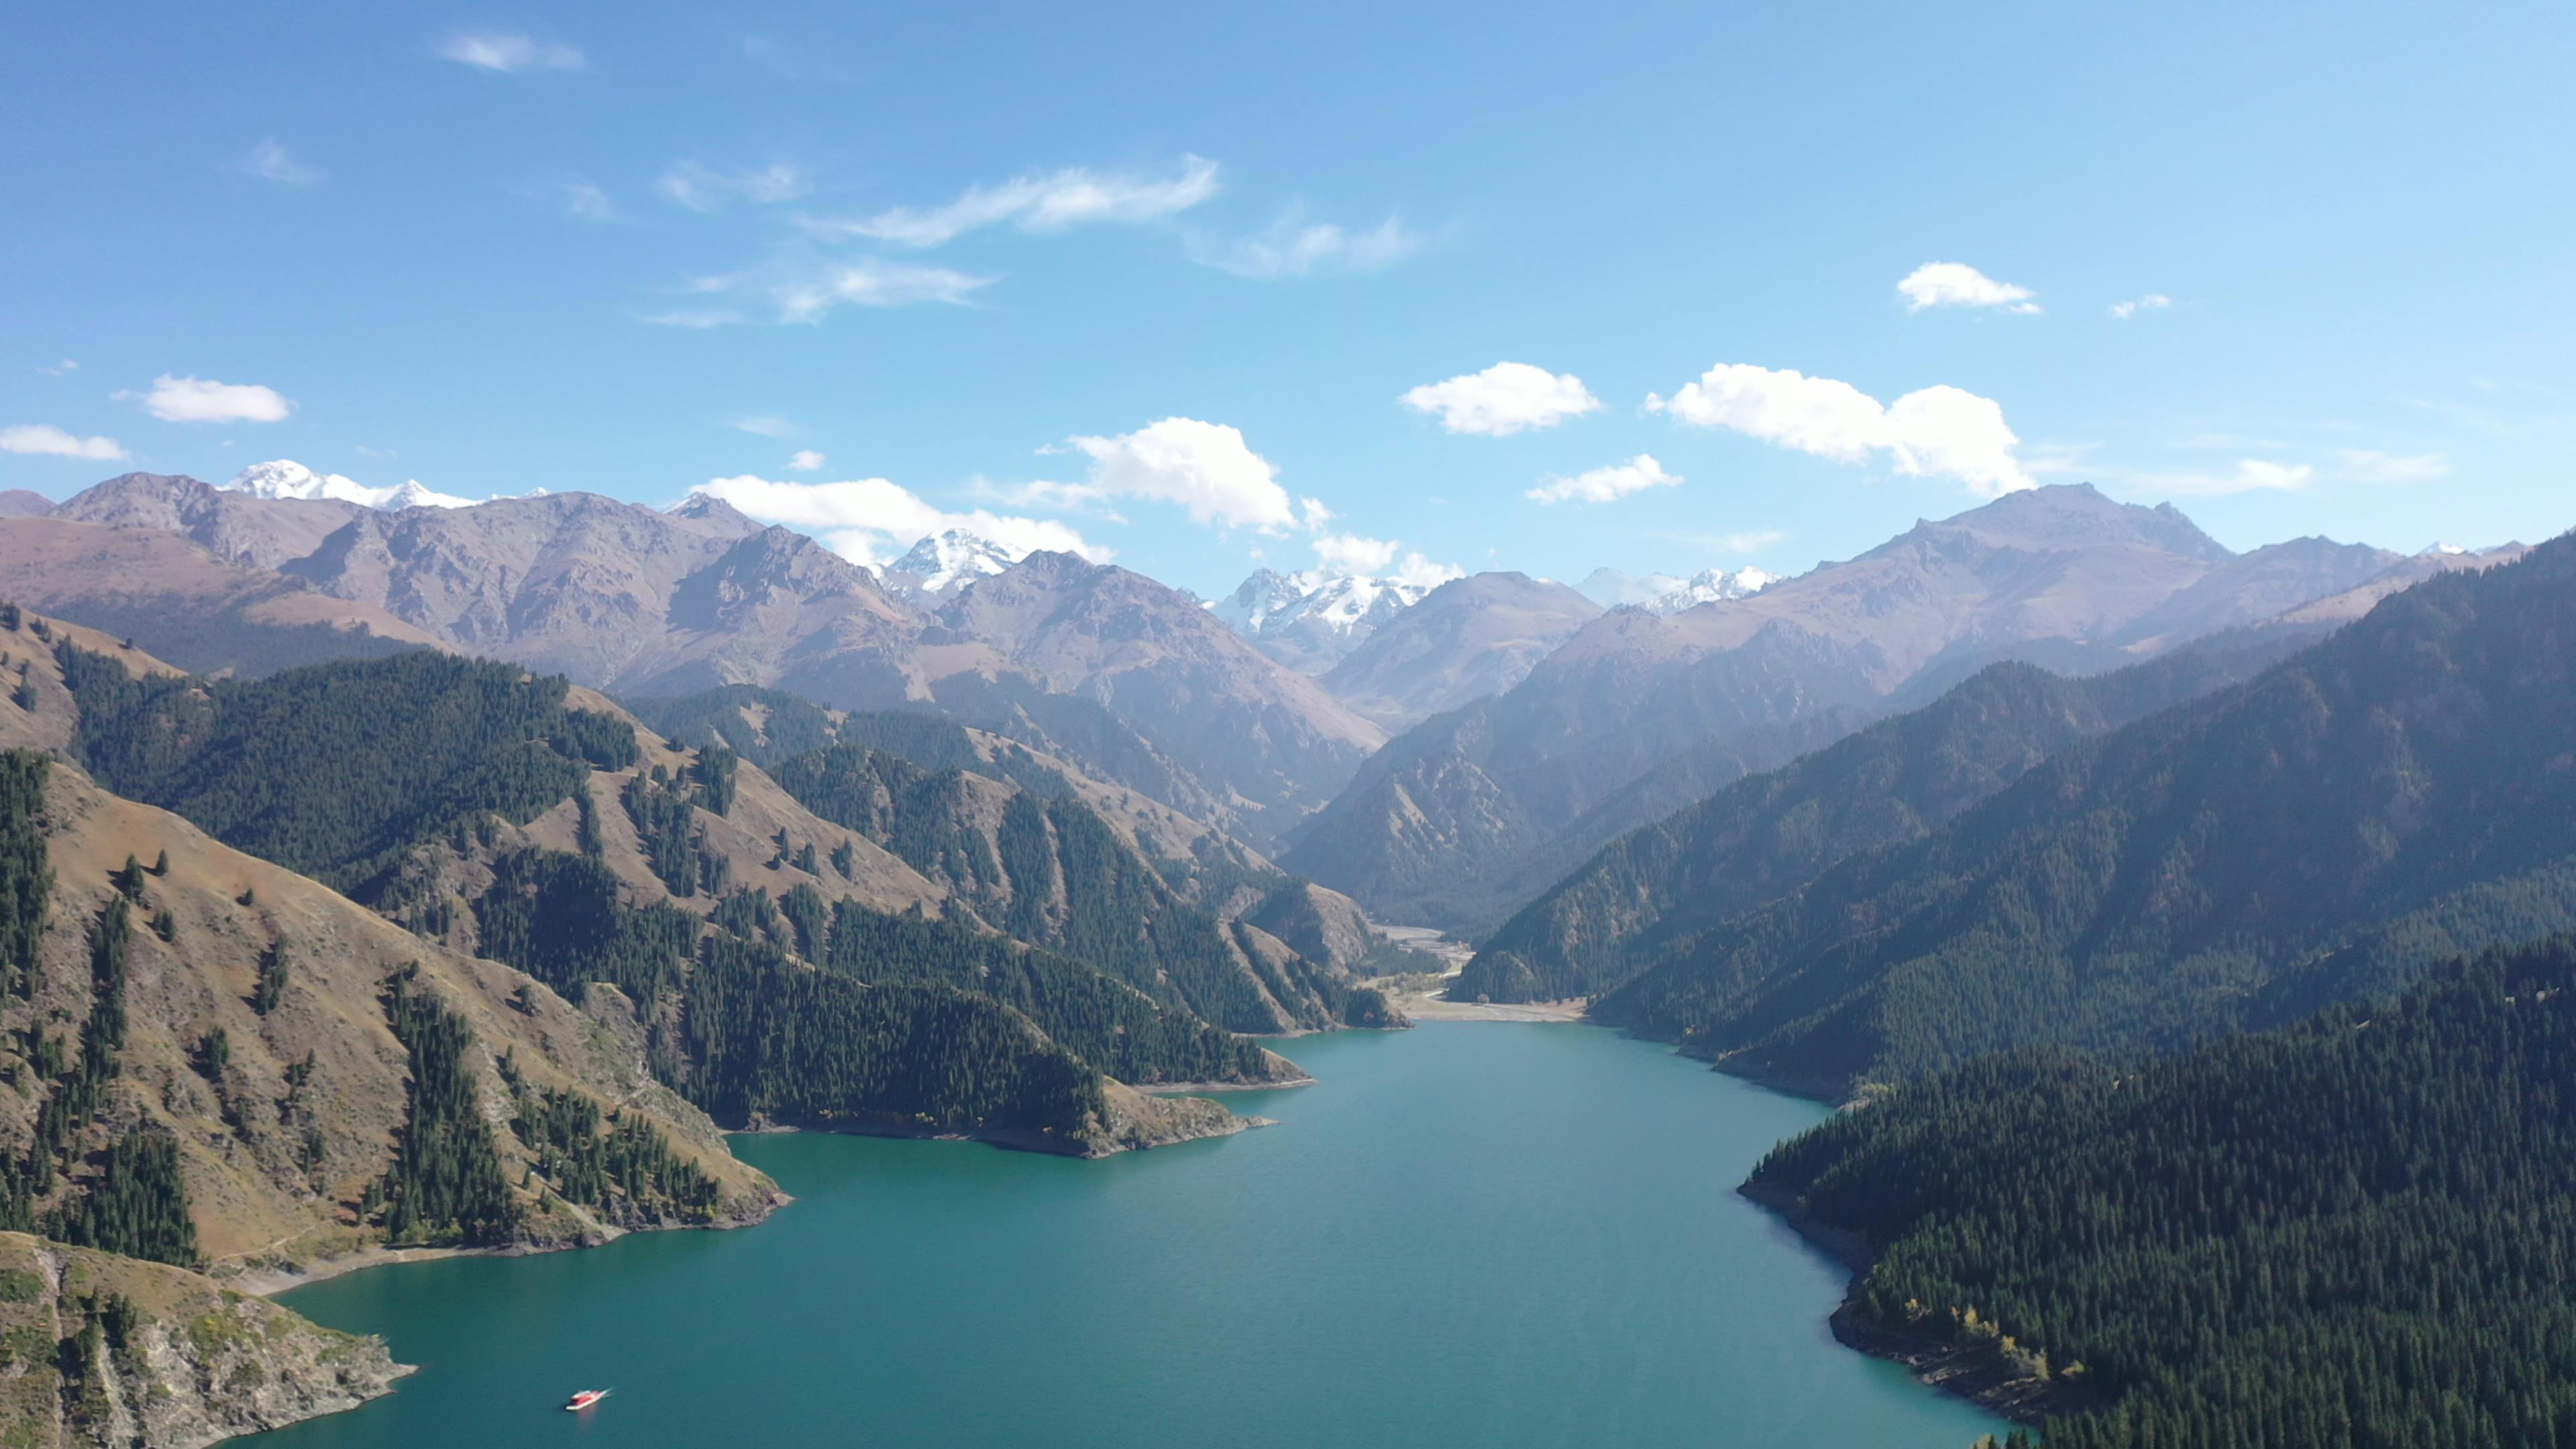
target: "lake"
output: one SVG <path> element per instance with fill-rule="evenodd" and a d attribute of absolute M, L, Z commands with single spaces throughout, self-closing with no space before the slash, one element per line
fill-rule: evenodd
<path fill-rule="evenodd" d="M 294 1291 L 280 1300 L 326 1325 L 386 1335 L 398 1360 L 422 1366 L 387 1400 L 241 1443 L 272 1449 L 455 1445 L 720 1446 L 1270 1446 L 1570 1445 L 1961 1449 L 1999 1423 L 1831 1340 L 1826 1324 L 1846 1274 L 1733 1191 L 1759 1154 L 1824 1110 L 1714 1073 L 1658 1047 L 1590 1026 L 1433 1023 L 1402 1034 L 1343 1033 L 1282 1044 L 1322 1081 L 1305 1089 L 1228 1095 L 1229 1106 L 1280 1124 L 1226 1139 L 1088 1162 L 949 1143 L 813 1135 L 736 1138 L 737 1149 L 799 1198 L 762 1226 L 738 1231 L 636 1234 L 600 1250 L 371 1269 Z M 577 1417 L 558 1406 L 579 1387 L 612 1387 L 608 1401 Z"/>

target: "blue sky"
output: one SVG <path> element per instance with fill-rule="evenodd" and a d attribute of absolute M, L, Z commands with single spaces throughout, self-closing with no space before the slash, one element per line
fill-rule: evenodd
<path fill-rule="evenodd" d="M 59 496 L 129 467 L 221 478 L 264 458 L 470 496 L 579 488 L 660 503 L 721 478 L 735 497 L 880 557 L 924 523 L 979 515 L 1023 542 L 1070 541 L 1204 594 L 1228 589 L 1256 560 L 1527 569 L 1805 568 L 2020 483 L 2090 480 L 2120 498 L 2176 502 L 2231 546 L 2316 532 L 2403 548 L 2541 537 L 2575 524 L 2576 12 L 2566 7 L 2085 7 L 1347 6 L 708 8 L 644 3 L 547 9 L 21 6 L 0 24 L 0 484 Z"/>

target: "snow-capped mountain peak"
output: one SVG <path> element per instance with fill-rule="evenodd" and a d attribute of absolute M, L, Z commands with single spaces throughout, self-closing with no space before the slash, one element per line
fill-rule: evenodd
<path fill-rule="evenodd" d="M 1000 544 L 964 530 L 952 529 L 921 538 L 910 550 L 883 570 L 889 581 L 908 592 L 941 598 L 978 580 L 1005 572 L 1018 558 Z"/>
<path fill-rule="evenodd" d="M 369 487 L 343 475 L 317 473 L 296 461 L 280 459 L 250 465 L 221 487 L 263 498 L 303 500 L 331 499 L 389 511 L 418 506 L 471 507 L 473 500 L 432 491 L 414 479 L 391 487 Z"/>
<path fill-rule="evenodd" d="M 1345 656 L 1385 622 L 1420 600 L 1435 585 L 1396 578 L 1313 570 L 1286 573 L 1264 567 L 1251 575 L 1232 593 L 1207 605 L 1214 615 L 1278 661 L 1308 672 L 1319 672 Z"/>
<path fill-rule="evenodd" d="M 1634 576 L 1606 567 L 1597 569 L 1576 586 L 1577 590 L 1606 608 L 1625 606 L 1639 607 L 1666 616 L 1701 604 L 1745 598 L 1778 581 L 1778 576 L 1751 567 L 1730 571 L 1710 567 L 1687 579 L 1659 572 Z"/>

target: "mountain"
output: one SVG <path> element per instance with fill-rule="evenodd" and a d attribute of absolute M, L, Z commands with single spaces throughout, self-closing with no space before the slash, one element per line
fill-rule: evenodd
<path fill-rule="evenodd" d="M 1744 778 L 1672 816 L 1623 835 L 1513 916 L 1488 938 L 1451 988 L 1458 997 L 1505 1001 L 1587 997 L 1618 986 L 1668 944 L 1793 892 L 1853 853 L 1922 838 L 2068 745 L 2249 677 L 2300 647 L 2307 635 L 2269 630 L 2249 640 L 2203 641 L 2169 656 L 2104 675 L 2070 679 L 2021 663 L 1991 665 L 1921 709 L 1886 719 L 1778 769 Z"/>
<path fill-rule="evenodd" d="M 2116 504 L 2085 485 L 2021 491 L 1945 521 L 1927 522 L 1849 562 L 1828 565 L 1736 600 L 1702 604 L 1667 617 L 1621 608 L 1591 621 L 1507 693 L 1425 721 L 1370 760 L 1338 797 L 1300 828 L 1279 861 L 1292 872 L 1353 894 L 1379 918 L 1480 929 L 1511 913 L 1536 859 L 1571 865 L 1621 831 L 1691 802 L 1689 793 L 1596 817 L 1593 812 L 1654 771 L 1687 760 L 1679 779 L 1701 793 L 1825 745 L 1908 700 L 1897 693 L 1919 678 L 1953 683 L 1989 663 L 2018 658 L 2088 673 L 2183 643 L 2179 627 L 2147 642 L 2128 638 L 2141 619 L 2236 559 L 2173 508 Z M 2192 628 L 2251 622 L 2277 611 L 2278 579 L 2262 571 L 2233 609 L 2208 604 L 2190 614 Z M 2332 557 L 2309 597 L 2351 586 L 2345 556 Z"/>
<path fill-rule="evenodd" d="M 1381 728 L 1351 711 L 1316 683 L 1259 653 L 1190 597 L 1128 570 L 1087 562 L 1071 554 L 1041 551 L 967 589 L 935 616 L 940 631 L 925 635 L 926 668 L 940 679 L 976 671 L 959 661 L 935 657 L 945 641 L 980 645 L 1051 694 L 1076 696 L 1106 707 L 1161 755 L 1231 801 L 1229 829 L 1257 847 L 1325 800 L 1387 738 Z M 946 687 L 934 686 L 934 697 L 948 700 Z"/>
<path fill-rule="evenodd" d="M 2395 990 L 2440 958 L 2576 924 L 2576 535 L 2567 536 L 2490 570 L 2447 572 L 2386 600 L 2363 619 L 2249 681 L 2069 746 L 1921 840 L 1853 854 L 1790 895 L 1671 944 L 1651 968 L 1595 1005 L 1596 1014 L 1741 1069 L 1837 1091 L 1848 1082 L 1901 1080 L 2016 1044 L 2170 1047 L 2228 1027 L 2274 1025 L 2330 1003 Z"/>
<path fill-rule="evenodd" d="M 438 638 L 375 606 L 331 597 L 302 581 L 223 559 L 183 533 L 49 518 L 0 520 L 0 578 L 16 601 L 46 612 L 77 617 L 116 636 L 147 640 L 155 653 L 197 673 L 253 676 L 297 665 L 441 646 Z"/>
<path fill-rule="evenodd" d="M 727 505 L 700 498 L 667 513 L 577 492 L 501 500 L 457 508 L 369 509 L 335 499 L 268 499 L 187 479 L 134 474 L 99 485 L 62 505 L 61 518 L 183 535 L 223 562 L 269 570 L 290 582 L 190 578 L 182 589 L 150 573 L 98 568 L 105 551 L 18 550 L 45 569 L 11 576 L 11 591 L 177 651 L 236 595 L 304 591 L 400 622 L 406 637 L 518 663 L 628 695 L 680 695 L 737 683 L 781 687 L 837 708 L 933 707 L 1077 763 L 1086 771 L 1253 839 L 1268 839 L 1331 793 L 1384 735 L 1311 683 L 1249 649 L 1187 596 L 1126 573 L 1038 554 L 965 590 L 927 618 L 861 568 L 800 533 L 757 525 Z M 189 660 L 221 668 L 260 651 L 231 635 L 222 650 L 198 647 Z M 1043 595 L 1062 615 L 1026 615 L 1026 602 Z M 0 520 L 0 537 L 55 520 Z M 987 618 L 1002 632 L 990 639 L 973 632 Z M 304 642 L 304 657 L 337 657 Z"/>
<path fill-rule="evenodd" d="M 1446 582 L 1381 624 L 1322 677 L 1325 688 L 1362 715 L 1392 730 L 1405 729 L 1433 715 L 1512 688 L 1542 659 L 1602 610 L 1567 586 L 1517 573 L 1488 572 Z"/>
<path fill-rule="evenodd" d="M 1596 569 L 1572 588 L 1603 608 L 1637 607 L 1662 616 L 1710 602 L 1719 602 L 1747 597 L 1780 580 L 1778 576 L 1750 567 L 1733 571 L 1710 568 L 1686 579 L 1670 574 L 1631 575 L 1606 566 Z"/>
<path fill-rule="evenodd" d="M 1211 612 L 1273 659 L 1303 673 L 1321 674 L 1426 595 L 1425 585 L 1398 579 L 1311 571 L 1283 573 L 1263 567 L 1247 578 L 1233 593 L 1208 606 Z"/>
<path fill-rule="evenodd" d="M 2563 1106 L 2576 1092 L 2576 939 L 2563 938 L 2447 966 L 2396 1000 L 2338 1009 L 2288 1029 L 2220 1040 L 2177 1058 L 2126 1064 L 2055 1048 L 1987 1057 L 1832 1119 L 1772 1152 L 1744 1189 L 1812 1232 L 1863 1241 L 1875 1252 L 1835 1320 L 1843 1341 L 1903 1359 L 2044 1430 L 2052 1449 L 2277 1449 L 2382 1443 L 2445 1449 L 2552 1442 L 2576 1404 L 2576 1124 Z M 2036 1449 L 2037 1436 L 2014 1432 L 2010 1449 Z"/>
<path fill-rule="evenodd" d="M 55 506 L 54 501 L 41 494 L 22 489 L 0 490 L 0 518 L 18 518 L 43 517 L 51 514 Z"/>
<path fill-rule="evenodd" d="M 135 472 L 101 482 L 54 507 L 51 518 L 128 529 L 151 529 L 181 534 L 221 561 L 270 570 L 313 553 L 326 538 L 364 511 L 363 506 L 338 499 L 267 499 L 248 491 L 220 489 L 191 477 Z M 11 592 L 25 596 L 13 579 Z"/>
<path fill-rule="evenodd" d="M 1000 545 L 965 531 L 953 529 L 921 538 L 909 551 L 881 571 L 887 587 L 914 603 L 944 600 L 976 580 L 1006 571 L 1017 559 Z"/>
<path fill-rule="evenodd" d="M 318 474 L 298 462 L 282 459 L 251 465 L 221 487 L 265 499 L 336 500 L 370 508 L 395 510 L 420 506 L 451 508 L 471 506 L 472 500 L 429 490 L 415 480 L 387 487 L 371 487 L 339 474 Z"/>

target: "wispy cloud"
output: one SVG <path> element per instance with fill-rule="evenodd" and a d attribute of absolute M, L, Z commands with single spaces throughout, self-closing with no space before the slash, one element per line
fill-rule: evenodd
<path fill-rule="evenodd" d="M 2224 496 L 2261 491 L 2302 492 L 2318 480 L 2318 469 L 2312 464 L 2249 458 L 2238 460 L 2232 468 L 2217 470 L 2198 469 L 2126 471 L 2098 470 L 2093 476 L 2123 494 L 2155 498 Z"/>
<path fill-rule="evenodd" d="M 148 393 L 121 391 L 113 395 L 116 399 L 139 401 L 149 414 L 162 421 L 227 423 L 283 421 L 296 405 L 269 387 L 256 384 L 231 384 L 213 380 L 164 374 L 157 377 Z"/>
<path fill-rule="evenodd" d="M 102 436 L 80 437 L 53 425 L 33 424 L 0 428 L 0 452 L 24 455 L 57 456 L 101 461 L 124 459 L 128 453 L 115 439 Z"/>
<path fill-rule="evenodd" d="M 2449 476 L 2454 469 L 2447 457 L 2440 453 L 2396 454 L 2377 450 L 2345 448 L 2335 450 L 2336 475 L 2368 483 L 2400 485 L 2432 481 Z"/>
<path fill-rule="evenodd" d="M 685 308 L 638 315 L 638 320 L 654 325 L 691 330 L 706 330 L 747 323 L 752 319 L 735 308 Z"/>
<path fill-rule="evenodd" d="M 935 248 L 971 231 L 1007 223 L 1029 233 L 1049 233 L 1095 223 L 1145 223 L 1173 215 L 1206 201 L 1221 189 L 1216 162 L 1185 154 L 1170 174 L 1104 173 L 1078 167 L 1024 175 L 996 185 L 972 187 L 947 204 L 926 208 L 897 207 L 859 218 L 803 218 L 800 223 L 814 236 L 828 240 L 867 239 L 916 248 Z"/>
<path fill-rule="evenodd" d="M 692 331 L 764 322 L 814 325 L 841 307 L 885 308 L 932 303 L 963 305 L 997 279 L 944 268 L 900 263 L 873 257 L 837 261 L 807 257 L 782 258 L 746 271 L 691 279 L 679 290 L 710 299 L 706 304 L 639 314 L 639 321 Z"/>
<path fill-rule="evenodd" d="M 246 174 L 273 184 L 301 187 L 317 186 L 326 178 L 322 171 L 295 158 L 281 143 L 272 138 L 257 144 L 238 164 Z"/>
<path fill-rule="evenodd" d="M 1851 463 L 1884 456 L 1901 475 L 1954 477 L 1979 495 L 1994 496 L 2035 486 L 2014 453 L 2019 442 L 1996 401 L 1947 385 L 1919 389 L 1884 405 L 1844 381 L 1745 364 L 1719 364 L 1668 398 L 1649 394 L 1644 407 L 1692 426 L 1728 429 L 1803 452 Z"/>
<path fill-rule="evenodd" d="M 1447 432 L 1501 436 L 1553 426 L 1568 418 L 1598 410 L 1602 405 L 1573 374 L 1552 374 L 1534 365 L 1505 361 L 1481 371 L 1414 387 L 1398 400 L 1418 412 L 1437 415 Z"/>
<path fill-rule="evenodd" d="M 455 35 L 439 48 L 440 57 L 494 73 L 510 73 L 529 70 L 577 70 L 586 66 L 586 58 L 578 48 L 567 44 L 542 42 L 524 34 L 492 32 L 472 32 Z"/>
<path fill-rule="evenodd" d="M 43 375 L 57 377 L 64 376 L 78 369 L 80 363 L 70 358 L 64 358 L 50 366 L 39 366 L 34 370 Z"/>
<path fill-rule="evenodd" d="M 1422 250 L 1428 239 L 1393 215 L 1368 230 L 1354 232 L 1336 224 L 1304 221 L 1302 208 L 1291 207 L 1261 233 L 1229 239 L 1196 234 L 1188 238 L 1187 249 L 1192 261 L 1240 276 L 1265 280 L 1335 271 L 1370 272 L 1393 266 Z"/>
<path fill-rule="evenodd" d="M 812 181 L 803 169 L 789 162 L 778 162 L 759 168 L 723 169 L 691 159 L 683 159 L 669 167 L 654 185 L 658 194 L 671 203 L 702 213 L 718 211 L 729 202 L 738 200 L 765 205 L 797 200 L 811 193 Z"/>
<path fill-rule="evenodd" d="M 1651 455 L 1641 454 L 1623 463 L 1594 468 L 1572 476 L 1556 477 L 1525 491 L 1525 497 L 1543 504 L 1577 501 L 1587 503 L 1606 503 L 1652 488 L 1677 486 L 1686 480 L 1669 472 Z"/>
<path fill-rule="evenodd" d="M 2037 314 L 2042 311 L 2031 289 L 1991 279 L 1970 265 L 1953 262 L 1934 262 L 1923 265 L 1899 281 L 1895 287 L 1906 300 L 1909 312 L 1938 307 L 1997 307 L 2013 313 Z"/>
<path fill-rule="evenodd" d="M 561 183 L 560 194 L 567 214 L 578 219 L 604 223 L 623 221 L 624 217 L 607 192 L 595 183 L 583 179 Z"/>
<path fill-rule="evenodd" d="M 802 430 L 788 418 L 772 415 L 757 415 L 730 419 L 728 425 L 742 432 L 773 439 L 784 440 L 795 436 Z"/>
<path fill-rule="evenodd" d="M 2169 308 L 2173 305 L 2173 298 L 2161 293 L 2148 293 L 2139 297 L 2115 302 L 2108 307 L 2109 314 L 2120 320 L 2130 320 L 2143 311 L 2159 310 Z"/>

